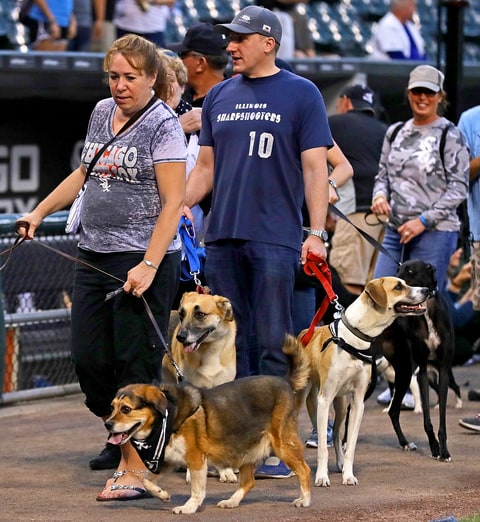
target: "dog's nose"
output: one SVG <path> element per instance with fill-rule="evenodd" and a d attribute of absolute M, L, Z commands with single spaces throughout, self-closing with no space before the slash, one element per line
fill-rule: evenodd
<path fill-rule="evenodd" d="M 179 331 L 176 336 L 176 340 L 177 339 L 179 343 L 184 344 L 188 336 L 180 331 Z"/>
<path fill-rule="evenodd" d="M 112 422 L 106 421 L 104 424 L 105 428 L 109 431 L 110 431 L 113 425 Z"/>

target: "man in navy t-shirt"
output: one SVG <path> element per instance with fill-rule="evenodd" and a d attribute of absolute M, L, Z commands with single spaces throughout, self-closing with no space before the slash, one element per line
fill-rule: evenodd
<path fill-rule="evenodd" d="M 234 76 L 212 87 L 203 103 L 200 149 L 197 163 L 188 180 L 186 204 L 191 207 L 212 191 L 212 207 L 205 239 L 207 251 L 205 274 L 212 292 L 228 297 L 232 303 L 237 326 L 237 378 L 257 373 L 284 376 L 288 369 L 288 360 L 281 350 L 286 332 L 293 333 L 292 318 L 292 303 L 294 284 L 300 261 L 304 263 L 309 252 L 322 258 L 326 257 L 324 229 L 328 203 L 327 149 L 333 145 L 323 99 L 317 87 L 310 81 L 276 66 L 275 57 L 281 38 L 281 25 L 274 13 L 260 6 L 248 6 L 238 13 L 230 24 L 217 25 L 216 30 L 226 34 L 229 42 L 226 49 L 231 55 Z M 302 204 L 305 197 L 307 203 L 311 229 L 302 246 Z"/>

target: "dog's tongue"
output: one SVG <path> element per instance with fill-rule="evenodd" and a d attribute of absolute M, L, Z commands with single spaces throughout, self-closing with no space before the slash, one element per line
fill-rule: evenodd
<path fill-rule="evenodd" d="M 193 342 L 195 343 L 187 344 L 189 345 L 184 345 L 184 351 L 187 353 L 191 353 L 196 350 L 197 344 L 197 343 Z"/>
<path fill-rule="evenodd" d="M 108 437 L 108 442 L 114 445 L 118 445 L 122 442 L 123 438 L 123 434 L 119 433 L 115 434 L 111 434 L 109 438 Z"/>

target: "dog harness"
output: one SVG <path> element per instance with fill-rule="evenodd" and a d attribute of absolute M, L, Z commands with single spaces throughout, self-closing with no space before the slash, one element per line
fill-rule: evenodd
<path fill-rule="evenodd" d="M 329 326 L 332 336 L 324 342 L 321 351 L 324 351 L 331 342 L 333 342 L 346 352 L 366 363 L 373 365 L 374 359 L 372 355 L 371 348 L 367 350 L 359 350 L 347 343 L 346 343 L 344 339 L 338 336 L 338 324 L 341 319 L 335 319 Z M 367 336 L 349 325 L 344 320 L 344 316 L 342 313 L 342 320 L 347 328 L 355 335 L 368 342 L 372 342 L 373 338 Z M 356 335 L 358 331 L 360 335 Z"/>

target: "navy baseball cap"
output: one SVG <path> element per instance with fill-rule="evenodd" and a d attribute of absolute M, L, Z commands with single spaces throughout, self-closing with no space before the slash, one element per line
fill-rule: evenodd
<path fill-rule="evenodd" d="M 227 45 L 227 41 L 224 35 L 214 32 L 214 26 L 209 23 L 196 23 L 188 29 L 182 42 L 168 44 L 168 48 L 180 55 L 190 51 L 205 55 L 219 56 L 225 53 L 225 49 Z"/>
<path fill-rule="evenodd" d="M 232 32 L 242 34 L 250 34 L 257 33 L 269 37 L 273 37 L 278 45 L 280 44 L 282 35 L 282 28 L 279 19 L 273 12 L 266 8 L 254 5 L 250 5 L 241 10 L 234 18 L 231 23 L 225 24 L 219 24 L 215 26 L 215 31 L 222 33 L 227 33 Z"/>
<path fill-rule="evenodd" d="M 341 92 L 340 97 L 345 96 L 351 100 L 352 105 L 355 110 L 366 111 L 373 112 L 371 113 L 375 114 L 374 103 L 374 93 L 369 87 L 358 84 L 344 88 Z"/>

